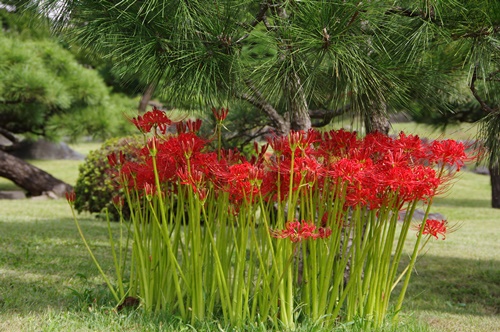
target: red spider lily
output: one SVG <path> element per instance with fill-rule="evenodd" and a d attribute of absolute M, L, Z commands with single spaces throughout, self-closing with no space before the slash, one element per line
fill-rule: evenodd
<path fill-rule="evenodd" d="M 309 223 L 303 220 L 300 223 L 299 221 L 287 222 L 285 225 L 285 229 L 277 231 L 278 230 L 271 230 L 271 235 L 276 238 L 284 239 L 285 238 L 289 238 L 293 243 L 297 242 L 311 238 L 312 239 L 325 238 L 329 237 L 333 233 L 330 229 L 322 227 L 316 231 L 316 227 L 313 223 Z"/>
<path fill-rule="evenodd" d="M 190 133 L 196 133 L 200 130 L 202 122 L 200 119 L 195 119 L 197 120 L 188 120 L 186 121 L 186 125 Z"/>
<path fill-rule="evenodd" d="M 285 136 L 279 136 L 275 135 L 272 137 L 267 139 L 269 144 L 277 156 L 278 157 L 284 154 L 286 155 L 290 155 L 291 151 L 289 139 Z"/>
<path fill-rule="evenodd" d="M 124 164 L 125 162 L 125 156 L 123 152 L 121 150 L 118 155 L 118 156 L 114 153 L 109 154 L 107 157 L 109 165 L 113 167 L 119 164 Z"/>
<path fill-rule="evenodd" d="M 155 185 L 154 185 L 150 183 L 145 183 L 144 186 L 144 192 L 148 200 L 151 200 L 153 196 L 154 196 L 156 192 Z"/>
<path fill-rule="evenodd" d="M 244 162 L 246 161 L 245 157 L 236 149 L 229 149 L 225 150 L 221 150 L 221 159 L 225 160 L 227 164 L 231 165 Z"/>
<path fill-rule="evenodd" d="M 69 192 L 67 192 L 66 191 L 65 196 L 67 200 L 70 204 L 75 202 L 76 198 L 76 193 L 73 191 Z"/>
<path fill-rule="evenodd" d="M 361 160 L 370 158 L 374 163 L 379 161 L 386 152 L 388 148 L 392 143 L 392 139 L 388 136 L 378 132 L 368 133 L 360 143 L 359 148 L 355 150 L 351 150 L 348 157 Z"/>
<path fill-rule="evenodd" d="M 220 108 L 218 111 L 214 106 L 212 109 L 214 116 L 218 122 L 221 122 L 225 120 L 228 114 L 228 108 Z"/>
<path fill-rule="evenodd" d="M 291 158 L 285 158 L 280 163 L 276 163 L 271 166 L 272 169 L 280 173 L 282 180 L 287 186 L 285 190 L 288 194 L 290 177 L 293 176 L 293 185 L 292 190 L 296 191 L 301 184 L 308 184 L 309 186 L 316 182 L 318 178 L 324 175 L 325 171 L 320 162 L 314 157 L 307 156 L 305 157 L 295 157 L 293 161 L 293 169 L 291 169 L 292 165 L 292 161 Z"/>
<path fill-rule="evenodd" d="M 222 188 L 229 193 L 231 201 L 236 204 L 239 204 L 245 200 L 246 202 L 251 203 L 256 201 L 260 192 L 259 188 L 263 180 L 264 173 L 260 168 L 247 162 L 229 166 L 228 173 L 226 173 L 225 179 L 226 185 Z"/>
<path fill-rule="evenodd" d="M 267 151 L 269 147 L 269 143 L 263 144 L 265 145 L 259 145 L 255 140 L 254 143 L 254 150 L 256 154 L 256 156 L 252 156 L 252 158 L 250 162 L 253 164 L 262 164 L 264 161 L 269 160 L 268 156 Z"/>
<path fill-rule="evenodd" d="M 431 163 L 435 163 L 439 165 L 446 165 L 452 167 L 456 167 L 457 172 L 463 166 L 465 161 L 470 161 L 472 158 L 468 156 L 465 152 L 466 148 L 463 143 L 447 139 L 449 140 L 435 141 L 432 142 L 429 148 L 429 160 Z"/>
<path fill-rule="evenodd" d="M 363 178 L 372 172 L 373 168 L 373 164 L 370 159 L 362 160 L 344 158 L 331 165 L 327 171 L 328 175 L 332 176 L 333 178 L 341 180 L 352 185 L 356 185 L 360 184 Z"/>
<path fill-rule="evenodd" d="M 117 207 L 123 207 L 124 203 L 124 199 L 123 197 L 119 195 L 114 195 L 112 199 L 112 203 Z"/>
<path fill-rule="evenodd" d="M 318 230 L 319 238 L 324 239 L 325 239 L 331 236 L 332 232 L 332 230 L 328 228 L 322 227 L 321 226 Z"/>
<path fill-rule="evenodd" d="M 331 160 L 331 157 L 345 157 L 353 150 L 357 149 L 360 143 L 357 139 L 357 135 L 356 132 L 349 132 L 342 129 L 338 130 L 334 130 L 327 132 L 322 135 L 322 138 L 319 142 L 318 150 L 323 156 L 327 157 L 326 160 Z"/>
<path fill-rule="evenodd" d="M 158 152 L 158 156 L 162 155 L 173 159 L 177 163 L 184 166 L 186 159 L 190 158 L 195 154 L 200 153 L 203 148 L 205 147 L 206 141 L 202 139 L 193 133 L 189 132 L 190 133 L 181 133 L 176 136 L 172 136 L 168 138 L 157 146 Z"/>
<path fill-rule="evenodd" d="M 406 156 L 410 162 L 415 163 L 425 160 L 427 156 L 426 155 L 425 146 L 419 136 L 415 135 L 407 135 L 401 132 L 397 139 L 393 140 L 391 146 L 391 150 L 397 152 L 402 155 Z"/>
<path fill-rule="evenodd" d="M 178 122 L 175 124 L 176 128 L 176 132 L 177 134 L 186 133 L 188 130 L 187 126 L 185 122 L 181 121 L 182 122 Z"/>
<path fill-rule="evenodd" d="M 172 121 L 166 116 L 165 112 L 160 110 L 153 106 L 153 110 L 146 112 L 143 116 L 139 116 L 130 120 L 141 132 L 146 133 L 150 132 L 152 128 L 158 129 L 161 133 L 165 133 L 168 126 L 172 124 Z"/>
<path fill-rule="evenodd" d="M 293 150 L 297 149 L 301 150 L 306 156 L 311 152 L 312 144 L 318 141 L 319 135 L 317 132 L 311 129 L 306 132 L 304 131 L 291 131 L 288 137 L 290 148 Z"/>
<path fill-rule="evenodd" d="M 407 202 L 417 200 L 426 200 L 436 194 L 436 190 L 443 181 L 438 178 L 434 169 L 420 165 L 414 167 L 404 166 L 399 166 L 386 168 L 382 165 L 380 168 L 376 168 L 372 175 L 371 181 L 376 184 L 376 189 L 379 194 L 385 195 L 396 192 L 401 202 Z"/>
<path fill-rule="evenodd" d="M 429 235 L 434 237 L 439 240 L 439 235 L 441 235 L 443 241 L 446 237 L 447 229 L 447 221 L 445 220 L 427 219 L 424 228 L 422 232 L 423 235 Z M 420 224 L 416 227 L 418 231 L 419 231 L 422 226 L 422 224 Z M 417 235 L 418 237 L 418 233 L 417 231 Z"/>

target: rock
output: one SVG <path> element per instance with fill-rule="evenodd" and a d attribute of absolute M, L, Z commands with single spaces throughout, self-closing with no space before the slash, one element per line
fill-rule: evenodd
<path fill-rule="evenodd" d="M 26 197 L 25 193 L 22 191 L 0 191 L 0 199 L 25 199 Z"/>
<path fill-rule="evenodd" d="M 83 160 L 85 156 L 71 149 L 67 144 L 51 142 L 43 139 L 36 141 L 23 141 L 17 146 L 19 146 L 16 150 L 8 153 L 14 156 L 23 159 L 48 160 L 59 160 L 63 159 L 72 160 Z"/>
<path fill-rule="evenodd" d="M 422 221 L 425 215 L 425 211 L 418 209 L 416 209 L 413 214 L 412 219 L 418 221 Z M 427 220 L 428 219 L 443 220 L 447 220 L 445 216 L 439 213 L 429 213 Z M 399 219 L 400 221 L 404 220 L 404 219 L 406 215 L 406 211 L 400 211 L 399 214 Z"/>
<path fill-rule="evenodd" d="M 473 171 L 474 173 L 482 175 L 490 175 L 489 169 L 487 167 L 481 166 L 476 167 Z"/>

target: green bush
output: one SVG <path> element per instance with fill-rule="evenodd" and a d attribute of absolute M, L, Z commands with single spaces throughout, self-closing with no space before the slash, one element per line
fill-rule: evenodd
<path fill-rule="evenodd" d="M 127 137 L 109 139 L 97 150 L 90 152 L 79 169 L 79 174 L 76 185 L 74 188 L 76 195 L 75 208 L 79 213 L 84 212 L 96 213 L 102 217 L 105 208 L 108 209 L 110 217 L 114 220 L 118 220 L 119 215 L 112 201 L 114 196 L 119 196 L 124 197 L 123 191 L 119 189 L 113 175 L 113 169 L 109 164 L 107 156 L 113 153 L 118 154 L 122 151 L 128 160 L 134 160 L 138 150 L 143 144 L 143 136 L 131 136 Z M 130 210 L 124 206 L 123 210 L 124 214 Z"/>

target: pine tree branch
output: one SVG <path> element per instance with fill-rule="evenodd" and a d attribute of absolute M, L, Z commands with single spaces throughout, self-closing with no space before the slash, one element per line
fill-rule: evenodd
<path fill-rule="evenodd" d="M 488 113 L 492 113 L 498 111 L 498 108 L 493 108 L 488 105 L 479 95 L 476 89 L 475 84 L 475 83 L 477 79 L 477 74 L 478 66 L 476 65 L 474 69 L 469 88 L 470 88 L 471 91 L 476 100 L 478 101 L 481 106 L 482 110 Z"/>
<path fill-rule="evenodd" d="M 4 128 L 0 127 L 0 135 L 1 135 L 6 139 L 12 143 L 11 145 L 4 145 L 0 144 L 0 150 L 5 151 L 10 151 L 14 149 L 15 147 L 20 141 L 13 133 Z"/>
<path fill-rule="evenodd" d="M 269 4 L 267 3 L 262 3 L 259 11 L 256 15 L 254 21 L 249 25 L 248 32 L 237 40 L 236 40 L 235 44 L 237 44 L 249 37 L 251 29 L 252 29 L 258 24 L 261 22 L 265 22 L 266 28 L 268 28 L 266 16 L 266 13 L 269 8 Z"/>
<path fill-rule="evenodd" d="M 252 93 L 253 94 L 241 93 L 236 95 L 239 99 L 244 100 L 250 103 L 265 113 L 270 119 L 273 124 L 279 135 L 283 135 L 288 134 L 290 128 L 290 124 L 284 117 L 279 114 L 276 110 L 265 98 L 262 94 L 250 81 L 246 81 L 245 83 Z"/>
<path fill-rule="evenodd" d="M 420 18 L 431 21 L 432 22 L 436 22 L 436 18 L 434 10 L 431 7 L 428 13 L 421 10 L 415 11 L 417 10 L 411 10 L 411 9 L 398 6 L 397 6 L 390 9 L 385 12 L 386 15 L 395 15 L 393 14 L 414 18 Z"/>
<path fill-rule="evenodd" d="M 486 27 L 481 29 L 477 31 L 470 32 L 463 34 L 452 34 L 451 37 L 454 40 L 468 38 L 478 38 L 492 35 L 500 32 L 500 25 L 496 25 L 492 27 Z"/>
<path fill-rule="evenodd" d="M 338 109 L 333 110 L 325 109 L 321 109 L 309 110 L 309 114 L 312 120 L 313 119 L 321 119 L 321 122 L 317 123 L 314 124 L 314 127 L 319 128 L 323 127 L 327 125 L 331 122 L 332 119 L 345 113 L 351 110 L 351 105 L 347 105 L 343 107 Z"/>

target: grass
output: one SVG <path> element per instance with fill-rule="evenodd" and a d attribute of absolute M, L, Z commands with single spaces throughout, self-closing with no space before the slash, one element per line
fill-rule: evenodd
<path fill-rule="evenodd" d="M 19 200 L 15 201 L 0 201 L 0 331 L 195 331 L 231 330 L 226 326 L 222 326 L 217 322 L 207 322 L 194 326 L 184 324 L 173 316 L 146 317 L 139 311 L 114 312 L 110 296 L 97 270 L 91 261 L 79 237 L 66 202 L 62 200 Z M 498 240 L 500 233 L 500 210 L 490 209 L 489 177 L 464 171 L 457 180 L 452 189 L 436 200 L 433 211 L 441 213 L 451 222 L 459 222 L 463 226 L 444 240 L 431 241 L 428 252 L 418 261 L 407 295 L 400 325 L 388 327 L 383 331 L 436 331 L 496 331 L 500 325 L 500 244 Z M 88 215 L 80 215 L 81 223 L 99 260 L 103 262 L 105 269 L 111 271 L 112 262 L 108 249 L 106 224 Z M 38 166 L 71 183 L 76 181 L 78 162 L 70 161 L 64 162 L 36 161 Z M 338 331 L 361 331 L 355 321 L 352 325 L 339 326 Z M 248 324 L 245 331 L 265 331 L 265 327 L 255 324 Z M 305 324 L 300 331 L 317 331 L 313 324 Z M 0 180 L 0 188 L 9 188 L 8 181 Z M 406 241 L 415 241 L 411 233 Z"/>

